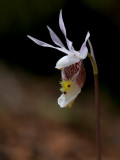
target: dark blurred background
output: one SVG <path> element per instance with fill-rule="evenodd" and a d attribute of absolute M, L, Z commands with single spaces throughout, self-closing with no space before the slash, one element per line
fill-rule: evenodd
<path fill-rule="evenodd" d="M 12 65 L 19 66 L 24 69 L 36 74 L 41 75 L 51 75 L 57 72 L 54 68 L 56 61 L 65 54 L 63 54 L 55 50 L 47 48 L 43 48 L 36 45 L 25 36 L 29 34 L 33 36 L 48 43 L 53 44 L 51 40 L 46 26 L 49 25 L 61 39 L 65 42 L 61 32 L 59 28 L 58 21 L 59 13 L 60 9 L 63 9 L 63 17 L 67 31 L 69 39 L 73 41 L 74 47 L 79 50 L 80 47 L 84 40 L 87 31 L 90 31 L 91 35 L 90 39 L 93 45 L 95 54 L 99 68 L 100 80 L 107 85 L 108 85 L 114 94 L 119 95 L 119 80 L 120 82 L 118 65 L 119 63 L 119 49 L 120 23 L 120 0 L 106 0 L 102 1 L 98 0 L 97 1 L 93 0 L 76 0 L 75 2 L 71 1 L 63 0 L 53 1 L 44 0 L 26 1 L 28 0 L 6 1 L 1 0 L 0 5 L 0 38 L 1 50 L 0 59 Z M 91 73 L 89 67 L 85 67 L 90 77 Z"/>
<path fill-rule="evenodd" d="M 48 24 L 58 36 L 65 44 L 65 40 L 59 27 L 59 13 L 61 8 L 63 11 L 63 18 L 66 28 L 68 37 L 73 43 L 76 50 L 79 50 L 88 30 L 91 34 L 90 39 L 92 43 L 98 65 L 99 72 L 100 92 L 102 119 L 102 140 L 105 142 L 102 147 L 104 157 L 114 158 L 114 160 L 119 160 L 120 138 L 120 131 L 119 127 L 120 117 L 120 100 L 119 102 L 120 94 L 119 59 L 119 53 L 120 19 L 120 0 L 77 0 L 73 1 L 65 0 L 28 0 L 1 0 L 0 3 L 0 112 L 1 116 L 0 121 L 1 126 L 0 131 L 0 160 L 13 159 L 17 160 L 38 159 L 64 159 L 95 159 L 95 131 L 94 98 L 94 84 L 91 64 L 88 58 L 84 60 L 87 75 L 85 84 L 79 97 L 71 110 L 61 110 L 57 104 L 57 99 L 61 93 L 59 91 L 60 71 L 55 69 L 55 64 L 64 54 L 54 49 L 41 47 L 37 45 L 26 37 L 29 35 L 46 42 L 54 45 L 50 37 L 47 28 Z M 109 147 L 111 144 L 116 148 L 114 152 Z M 71 145 L 76 144 L 74 150 L 69 145 Z M 48 139 L 43 139 L 44 135 L 46 135 Z M 64 149 L 65 144 L 70 144 L 65 147 Z"/>

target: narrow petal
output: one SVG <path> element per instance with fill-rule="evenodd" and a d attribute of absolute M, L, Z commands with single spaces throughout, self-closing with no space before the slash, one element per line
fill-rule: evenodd
<path fill-rule="evenodd" d="M 72 43 L 66 36 L 65 37 L 67 44 L 68 47 L 71 52 L 74 50 Z"/>
<path fill-rule="evenodd" d="M 81 90 L 77 84 L 76 84 L 72 90 L 69 90 L 71 91 L 66 93 L 68 94 L 62 94 L 58 99 L 58 104 L 59 104 L 61 108 L 68 106 L 72 107 L 71 106 L 71 104 L 77 96 L 81 91 Z"/>
<path fill-rule="evenodd" d="M 86 45 L 86 43 L 90 36 L 90 35 L 89 31 L 86 36 L 85 40 L 81 47 L 79 56 L 81 59 L 85 59 L 86 58 L 88 53 L 88 49 Z"/>
<path fill-rule="evenodd" d="M 90 31 L 89 33 L 88 31 L 85 39 L 85 42 L 89 39 L 90 35 Z"/>
<path fill-rule="evenodd" d="M 46 27 L 48 28 L 51 38 L 55 44 L 61 47 L 65 48 L 65 47 L 61 41 L 58 37 L 52 30 L 49 26 Z"/>
<path fill-rule="evenodd" d="M 73 49 L 72 43 L 67 37 L 66 29 L 63 21 L 62 14 L 62 10 L 60 11 L 59 20 L 59 24 L 60 28 L 64 35 L 66 40 L 67 45 L 70 51 L 71 51 L 72 47 Z"/>
<path fill-rule="evenodd" d="M 58 60 L 57 64 L 56 62 L 56 67 L 55 68 L 59 69 L 67 67 L 80 61 L 80 59 L 76 56 L 70 54 L 70 55 L 62 57 L 60 60 Z"/>
<path fill-rule="evenodd" d="M 63 21 L 62 14 L 62 10 L 60 10 L 59 21 L 59 25 L 61 30 L 66 37 L 66 29 Z"/>
<path fill-rule="evenodd" d="M 27 37 L 29 38 L 37 44 L 44 47 L 48 47 L 55 48 L 55 47 L 51 45 L 37 39 L 33 37 L 28 35 Z"/>
<path fill-rule="evenodd" d="M 65 48 L 63 48 L 55 47 L 42 41 L 38 40 L 37 39 L 30 36 L 26 36 L 29 38 L 37 44 L 44 47 L 48 47 L 56 49 L 64 53 L 69 54 L 70 52 Z"/>

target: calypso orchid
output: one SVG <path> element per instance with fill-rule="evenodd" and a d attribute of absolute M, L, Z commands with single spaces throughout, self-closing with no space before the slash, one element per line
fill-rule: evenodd
<path fill-rule="evenodd" d="M 90 35 L 90 33 L 88 32 L 85 38 L 85 40 L 80 49 L 80 51 L 76 51 L 73 46 L 72 43 L 67 37 L 66 29 L 63 21 L 62 14 L 62 10 L 60 11 L 59 20 L 59 25 L 62 32 L 66 40 L 67 45 L 68 49 L 67 50 L 61 41 L 56 34 L 52 31 L 50 27 L 47 26 L 48 29 L 52 40 L 57 46 L 57 47 L 51 45 L 42 41 L 38 40 L 37 39 L 30 36 L 28 36 L 29 38 L 37 44 L 44 47 L 48 47 L 53 48 L 65 53 L 67 55 L 61 58 L 56 64 L 55 68 L 60 69 L 61 71 L 62 81 L 60 82 L 61 86 L 60 92 L 61 90 L 62 94 L 58 99 L 58 104 L 59 104 L 61 108 L 66 107 L 71 107 L 78 94 L 80 93 L 86 77 L 86 74 L 83 63 L 83 59 L 84 59 L 87 57 L 88 53 L 88 49 L 86 45 L 86 43 L 89 39 Z"/>

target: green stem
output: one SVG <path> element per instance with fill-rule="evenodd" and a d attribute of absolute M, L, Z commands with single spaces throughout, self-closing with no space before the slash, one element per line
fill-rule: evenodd
<path fill-rule="evenodd" d="M 96 146 L 97 156 L 97 160 L 101 160 L 101 154 L 100 139 L 100 113 L 99 98 L 99 85 L 98 78 L 98 74 L 94 74 L 94 78 L 95 88 L 95 101 L 96 115 Z"/>
<path fill-rule="evenodd" d="M 93 67 L 93 73 L 94 75 L 98 75 L 98 69 L 97 65 L 95 61 L 90 53 L 88 53 L 88 57 L 89 57 Z"/>
<path fill-rule="evenodd" d="M 100 113 L 99 98 L 99 89 L 98 74 L 98 69 L 94 55 L 94 54 L 91 42 L 90 41 L 89 39 L 88 42 L 90 49 L 91 53 L 92 54 L 88 53 L 88 57 L 89 57 L 93 67 L 94 80 L 95 90 L 95 100 L 96 116 L 96 148 L 97 156 L 97 160 L 101 160 L 101 152 L 100 137 Z"/>

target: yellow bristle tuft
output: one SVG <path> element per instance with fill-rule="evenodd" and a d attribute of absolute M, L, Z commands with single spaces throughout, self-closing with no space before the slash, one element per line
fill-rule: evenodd
<path fill-rule="evenodd" d="M 62 87 L 60 90 L 62 92 L 66 92 L 67 94 L 67 91 L 71 88 L 72 84 L 72 81 L 68 80 L 66 81 L 61 81 L 60 83 Z"/>

